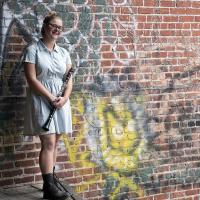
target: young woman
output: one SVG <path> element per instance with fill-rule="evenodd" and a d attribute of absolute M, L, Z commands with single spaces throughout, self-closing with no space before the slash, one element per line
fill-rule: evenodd
<path fill-rule="evenodd" d="M 54 182 L 53 173 L 53 169 L 56 161 L 57 151 L 57 144 L 62 134 L 67 134 L 72 132 L 72 123 L 70 103 L 69 99 L 72 89 L 72 77 L 69 81 L 63 97 L 58 97 L 56 96 L 61 89 L 63 76 L 71 67 L 71 60 L 68 52 L 63 48 L 59 46 L 55 43 L 63 30 L 63 23 L 61 18 L 54 12 L 50 12 L 44 19 L 41 31 L 42 38 L 37 42 L 28 46 L 24 58 L 24 69 L 26 78 L 29 86 L 29 90 L 27 94 L 28 106 L 26 110 L 25 133 L 36 135 L 39 135 L 41 143 L 41 149 L 39 157 L 39 163 L 43 179 L 43 198 L 57 200 L 61 200 L 66 198 L 64 193 L 58 189 Z M 53 104 L 57 109 L 50 124 L 49 131 L 44 131 L 42 128 L 49 115 L 50 109 Z"/>

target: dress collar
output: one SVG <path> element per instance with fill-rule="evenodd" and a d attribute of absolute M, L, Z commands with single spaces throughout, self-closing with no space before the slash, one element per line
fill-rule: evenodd
<path fill-rule="evenodd" d="M 41 50 L 45 50 L 49 52 L 51 52 L 45 45 L 42 41 L 42 39 L 40 39 L 39 42 L 39 49 Z M 53 52 L 54 51 L 58 52 L 58 45 L 55 43 L 54 47 L 52 51 Z"/>

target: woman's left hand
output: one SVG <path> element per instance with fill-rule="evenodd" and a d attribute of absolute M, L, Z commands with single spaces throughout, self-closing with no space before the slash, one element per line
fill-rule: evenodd
<path fill-rule="evenodd" d="M 64 97 L 57 97 L 55 101 L 54 100 L 53 105 L 57 108 L 61 108 L 68 100 L 68 98 Z"/>

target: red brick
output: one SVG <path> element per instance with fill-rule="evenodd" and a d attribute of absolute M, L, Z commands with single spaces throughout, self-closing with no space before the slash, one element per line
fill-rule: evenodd
<path fill-rule="evenodd" d="M 195 18 L 194 16 L 179 16 L 179 21 L 182 22 L 193 22 Z"/>
<path fill-rule="evenodd" d="M 3 140 L 3 144 L 10 144 L 14 142 L 14 138 L 11 136 L 7 137 L 4 137 Z"/>
<path fill-rule="evenodd" d="M 80 177 L 71 178 L 70 176 L 70 178 L 64 177 L 66 178 L 66 182 L 68 182 L 70 184 L 78 184 L 82 183 L 82 178 Z"/>
<path fill-rule="evenodd" d="M 120 15 L 118 17 L 120 22 L 121 21 L 126 21 L 126 22 L 130 21 L 130 15 Z"/>
<path fill-rule="evenodd" d="M 17 36 L 13 36 L 9 38 L 9 42 L 13 44 L 18 44 L 23 42 L 22 38 Z"/>
<path fill-rule="evenodd" d="M 101 63 L 102 68 L 103 67 L 107 66 L 111 66 L 111 61 L 109 60 L 102 60 Z"/>
<path fill-rule="evenodd" d="M 41 172 L 39 167 L 28 167 L 30 168 L 25 168 L 24 170 L 24 174 L 36 174 Z"/>
<path fill-rule="evenodd" d="M 28 176 L 20 178 L 14 178 L 15 185 L 16 184 L 29 183 L 33 182 L 34 180 L 34 176 L 32 175 L 33 176 Z"/>
<path fill-rule="evenodd" d="M 191 9 L 187 9 L 186 12 L 186 14 L 191 15 L 199 15 L 200 9 L 200 8 L 195 8 L 197 9 L 192 8 Z"/>
<path fill-rule="evenodd" d="M 166 1 L 162 0 L 161 2 L 160 0 L 160 6 L 163 7 L 175 7 L 175 2 L 171 1 Z"/>
<path fill-rule="evenodd" d="M 111 45 L 104 45 L 106 44 L 102 45 L 101 50 L 101 52 L 105 52 L 103 51 L 107 52 L 111 51 Z"/>
<path fill-rule="evenodd" d="M 163 21 L 166 22 L 178 22 L 179 18 L 178 16 L 163 16 Z"/>
<path fill-rule="evenodd" d="M 93 174 L 93 170 L 95 169 L 91 168 L 84 168 L 86 169 L 82 169 L 77 173 L 80 175 L 86 175 Z"/>
<path fill-rule="evenodd" d="M 161 166 L 157 168 L 156 167 L 156 172 L 159 172 L 157 173 L 161 172 L 165 172 L 170 170 L 170 166 Z"/>
<path fill-rule="evenodd" d="M 74 172 L 72 171 L 59 171 L 61 172 L 56 172 L 57 176 L 64 179 L 65 178 L 69 178 L 74 177 Z"/>
<path fill-rule="evenodd" d="M 102 56 L 102 58 L 107 59 L 114 59 L 115 57 L 113 53 L 103 53 Z"/>
<path fill-rule="evenodd" d="M 17 169 L 15 170 L 3 171 L 2 173 L 2 177 L 13 177 L 18 176 L 23 174 L 23 171 L 19 169 Z"/>
<path fill-rule="evenodd" d="M 143 6 L 143 2 L 145 1 L 139 0 L 131 0 L 133 1 L 133 5 L 138 6 Z"/>
<path fill-rule="evenodd" d="M 155 0 L 151 0 L 147 1 L 144 1 L 144 6 L 151 7 L 156 7 L 157 3 L 157 1 Z"/>
<path fill-rule="evenodd" d="M 154 200 L 165 200 L 169 198 L 169 195 L 167 194 L 158 194 L 160 195 L 155 195 L 154 198 Z"/>
<path fill-rule="evenodd" d="M 121 7 L 120 9 L 120 13 L 123 14 L 133 14 L 128 7 Z"/>
<path fill-rule="evenodd" d="M 178 1 L 177 3 L 176 1 L 176 6 L 179 7 L 188 7 L 186 8 L 191 7 L 192 3 L 189 1 Z"/>
<path fill-rule="evenodd" d="M 1 179 L 0 182 L 0 187 L 10 185 L 12 185 L 14 182 L 13 178 L 11 179 L 12 178 L 8 179 L 3 179 L 5 180 Z"/>
<path fill-rule="evenodd" d="M 185 191 L 185 194 L 188 196 L 195 195 L 200 193 L 200 189 L 193 189 L 191 190 Z"/>
<path fill-rule="evenodd" d="M 24 153 L 16 153 L 15 156 L 15 160 L 21 160 L 26 158 L 26 154 Z"/>
<path fill-rule="evenodd" d="M 87 199 L 91 199 L 93 197 L 100 196 L 102 192 L 103 191 L 98 190 L 96 191 L 86 192 L 84 193 L 84 197 Z"/>
<path fill-rule="evenodd" d="M 26 160 L 22 161 L 16 161 L 15 164 L 16 167 L 27 167 L 34 166 L 35 165 L 34 160 Z"/>
<path fill-rule="evenodd" d="M 0 170 L 13 169 L 14 167 L 14 163 L 12 162 L 2 162 L 0 165 Z"/>
<path fill-rule="evenodd" d="M 137 21 L 140 22 L 146 22 L 147 21 L 147 17 L 142 15 L 138 15 L 137 17 Z"/>
<path fill-rule="evenodd" d="M 24 151 L 31 150 L 35 149 L 35 144 L 26 144 L 22 146 L 20 145 L 16 145 L 15 147 L 16 151 Z"/>
<path fill-rule="evenodd" d="M 42 175 L 41 174 L 39 175 L 35 175 L 34 179 L 36 182 L 40 182 L 44 179 L 42 179 Z"/>
<path fill-rule="evenodd" d="M 63 156 L 58 155 L 57 158 L 57 162 L 61 162 L 68 161 L 69 160 L 68 156 L 65 155 Z"/>
<path fill-rule="evenodd" d="M 149 8 L 139 7 L 138 9 L 138 13 L 143 14 L 153 14 L 154 13 L 154 9 L 153 8 Z"/>
<path fill-rule="evenodd" d="M 186 14 L 186 9 L 184 8 L 170 8 L 170 14 Z"/>
<path fill-rule="evenodd" d="M 95 184 L 90 184 L 89 187 L 89 191 L 96 190 L 98 189 L 98 184 L 94 183 Z"/>
<path fill-rule="evenodd" d="M 27 152 L 27 158 L 38 158 L 39 156 L 40 151 L 39 153 L 39 151 L 36 151 L 32 152 Z"/>
<path fill-rule="evenodd" d="M 180 197 L 184 197 L 185 196 L 185 192 L 183 191 L 177 191 L 179 192 L 175 192 L 171 193 L 171 197 L 174 199 Z"/>

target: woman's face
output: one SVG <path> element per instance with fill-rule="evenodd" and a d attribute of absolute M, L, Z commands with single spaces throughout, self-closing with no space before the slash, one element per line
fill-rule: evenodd
<path fill-rule="evenodd" d="M 61 19 L 59 18 L 56 18 L 52 19 L 47 25 L 46 23 L 45 30 L 45 36 L 53 40 L 57 40 L 58 36 L 59 37 L 63 30 L 63 23 Z"/>

